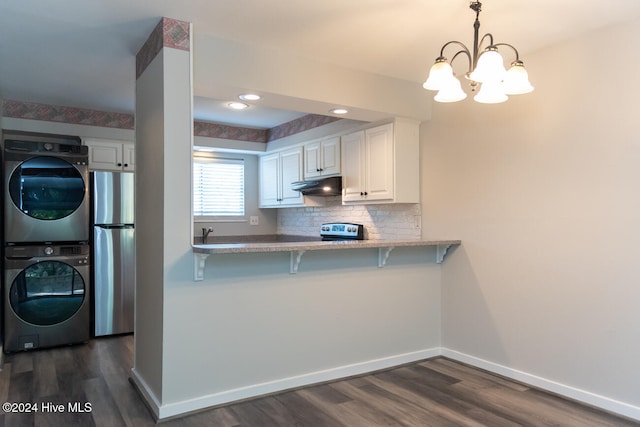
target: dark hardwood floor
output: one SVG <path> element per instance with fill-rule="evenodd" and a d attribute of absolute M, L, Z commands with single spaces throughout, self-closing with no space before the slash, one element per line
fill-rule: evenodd
<path fill-rule="evenodd" d="M 368 375 L 304 388 L 246 401 L 162 422 L 161 426 L 221 426 L 350 426 L 537 426 L 636 426 L 640 424 L 605 413 L 444 358 L 436 358 Z M 128 380 L 133 348 L 132 335 L 91 340 L 89 344 L 6 355 L 0 378 L 0 402 L 37 403 L 40 409 L 45 402 L 48 412 L 26 413 L 0 413 L 0 426 L 127 426 L 138 427 L 155 425 L 154 420 Z M 86 413 L 69 413 L 69 405 L 77 403 Z"/>

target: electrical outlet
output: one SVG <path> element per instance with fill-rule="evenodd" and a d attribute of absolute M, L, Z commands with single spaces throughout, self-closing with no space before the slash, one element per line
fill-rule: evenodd
<path fill-rule="evenodd" d="M 259 225 L 259 217 L 257 216 L 250 216 L 250 225 Z"/>

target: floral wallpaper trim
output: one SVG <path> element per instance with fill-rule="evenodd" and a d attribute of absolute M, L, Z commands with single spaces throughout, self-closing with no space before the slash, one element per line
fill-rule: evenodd
<path fill-rule="evenodd" d="M 136 79 L 139 78 L 144 71 L 157 55 L 163 47 L 167 47 L 186 51 L 190 51 L 190 23 L 169 18 L 163 17 L 149 36 L 147 40 L 136 56 Z"/>
<path fill-rule="evenodd" d="M 6 100 L 0 100 L 2 116 L 6 117 L 46 121 L 132 130 L 134 129 L 134 114 L 119 113 L 44 104 L 24 101 Z M 310 114 L 269 129 L 260 129 L 241 127 L 198 121 L 194 121 L 194 136 L 264 143 L 305 131 L 341 119 L 334 117 Z"/>
<path fill-rule="evenodd" d="M 267 141 L 272 141 L 308 130 L 339 120 L 340 118 L 315 114 L 309 114 L 269 129 Z"/>
<path fill-rule="evenodd" d="M 194 136 L 244 141 L 266 143 L 267 141 L 268 129 L 256 129 L 232 126 L 206 122 L 194 121 Z"/>
<path fill-rule="evenodd" d="M 197 136 L 255 142 L 262 142 L 264 143 L 292 135 L 339 120 L 340 118 L 333 117 L 314 114 L 309 114 L 269 129 L 256 129 L 240 127 L 204 122 L 194 122 L 194 135 Z"/>
<path fill-rule="evenodd" d="M 2 116 L 7 117 L 65 123 L 113 128 L 128 129 L 134 129 L 134 117 L 132 114 L 108 112 L 94 110 L 51 105 L 29 102 L 25 102 L 9 100 L 3 100 L 2 105 Z"/>

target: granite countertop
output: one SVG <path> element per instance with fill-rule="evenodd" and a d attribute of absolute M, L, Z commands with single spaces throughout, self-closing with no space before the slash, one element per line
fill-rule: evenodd
<path fill-rule="evenodd" d="M 225 242 L 193 245 L 193 252 L 201 254 L 244 253 L 277 252 L 306 251 L 341 249 L 379 248 L 400 247 L 439 246 L 447 246 L 458 245 L 462 242 L 458 240 L 351 240 L 343 240 L 323 241 L 316 238 L 310 238 L 313 240 L 306 240 L 303 238 L 299 240 L 281 238 L 277 240 L 261 241 L 258 239 L 252 242 Z"/>

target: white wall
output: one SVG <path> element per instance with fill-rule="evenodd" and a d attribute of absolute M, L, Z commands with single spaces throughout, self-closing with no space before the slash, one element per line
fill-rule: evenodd
<path fill-rule="evenodd" d="M 616 410 L 629 409 L 629 414 L 640 419 L 640 341 L 638 337 L 640 289 L 637 246 L 640 236 L 640 140 L 637 126 L 640 89 L 633 76 L 640 67 L 640 58 L 629 49 L 628 42 L 640 39 L 640 21 L 561 43 L 524 59 L 536 90 L 531 94 L 513 98 L 503 105 L 480 105 L 470 100 L 452 105 L 438 104 L 433 107 L 433 119 L 421 128 L 423 188 L 423 236 L 430 238 L 459 238 L 464 243 L 443 263 L 443 347 L 469 356 L 561 384 L 561 391 L 576 389 L 596 396 L 597 404 L 606 403 Z"/>

